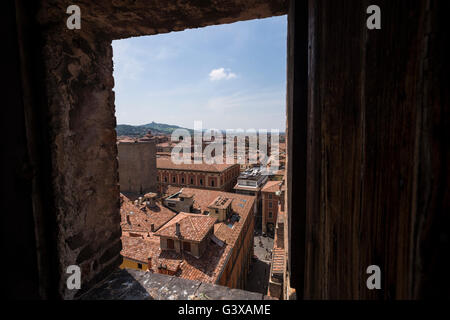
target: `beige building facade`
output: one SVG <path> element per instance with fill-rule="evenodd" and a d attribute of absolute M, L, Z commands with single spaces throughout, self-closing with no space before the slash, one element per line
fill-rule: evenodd
<path fill-rule="evenodd" d="M 119 176 L 120 192 L 129 192 L 143 194 L 157 191 L 157 185 L 156 150 L 155 141 L 148 135 L 140 140 L 121 140 L 117 143 L 118 153 Z"/>

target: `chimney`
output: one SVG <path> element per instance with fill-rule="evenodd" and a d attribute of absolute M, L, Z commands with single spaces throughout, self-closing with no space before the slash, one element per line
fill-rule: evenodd
<path fill-rule="evenodd" d="M 152 257 L 148 257 L 148 268 L 151 272 L 152 268 Z"/>
<path fill-rule="evenodd" d="M 151 224 L 151 232 L 155 232 L 155 225 L 153 224 Z"/>
<path fill-rule="evenodd" d="M 145 193 L 143 200 L 145 201 L 145 205 L 149 208 L 153 208 L 157 206 L 156 204 L 156 200 L 157 194 L 155 193 L 147 193 L 146 195 Z"/>
<path fill-rule="evenodd" d="M 179 236 L 177 237 L 181 236 L 180 225 L 177 221 L 176 226 L 176 236 Z"/>
<path fill-rule="evenodd" d="M 146 205 L 148 208 L 152 208 L 156 207 L 156 204 L 154 199 L 151 198 L 146 201 Z"/>

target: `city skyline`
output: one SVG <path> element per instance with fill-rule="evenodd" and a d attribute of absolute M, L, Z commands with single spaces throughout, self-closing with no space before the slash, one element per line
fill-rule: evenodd
<path fill-rule="evenodd" d="M 117 124 L 141 125 L 153 122 L 175 125 L 192 129 L 195 120 L 202 120 L 205 128 L 224 129 L 238 129 L 259 128 L 285 130 L 286 64 L 286 46 L 287 20 L 286 16 L 253 20 L 151 36 L 139 37 L 113 41 L 113 53 L 115 88 L 115 100 Z"/>

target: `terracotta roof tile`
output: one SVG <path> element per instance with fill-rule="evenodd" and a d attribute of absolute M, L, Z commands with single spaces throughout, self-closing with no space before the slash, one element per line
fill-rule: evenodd
<path fill-rule="evenodd" d="M 155 247 L 155 242 L 150 240 L 146 240 L 138 237 L 133 237 L 123 236 L 121 237 L 122 243 L 122 248 L 121 255 L 127 258 L 142 262 L 143 263 L 148 263 L 148 258 L 153 256 L 159 253 L 159 241 Z"/>
<path fill-rule="evenodd" d="M 122 194 L 121 195 L 121 201 L 122 203 L 120 213 L 121 211 L 121 222 L 122 230 L 125 231 L 146 232 L 151 230 L 151 225 L 154 224 L 155 231 L 157 230 L 169 221 L 176 216 L 176 213 L 167 208 L 160 203 L 156 201 L 155 206 L 150 208 L 144 205 L 139 206 L 135 206 L 131 200 Z M 134 212 L 130 216 L 131 225 L 128 224 L 126 217 L 130 212 Z"/>
<path fill-rule="evenodd" d="M 155 235 L 159 236 L 163 236 L 173 238 L 179 238 L 176 234 L 176 223 L 180 223 L 180 231 L 182 239 L 199 242 L 203 240 L 213 226 L 216 221 L 216 218 L 200 214 L 193 214 L 181 212 L 178 215 L 160 229 Z"/>
<path fill-rule="evenodd" d="M 272 273 L 283 273 L 284 271 L 285 257 L 285 253 L 284 249 L 278 248 L 274 248 L 272 254 Z"/>
<path fill-rule="evenodd" d="M 188 279 L 211 283 L 215 283 L 220 275 L 240 233 L 243 225 L 251 212 L 255 197 L 218 191 L 190 188 L 184 188 L 183 193 L 194 195 L 194 207 L 200 212 L 207 210 L 208 206 L 219 196 L 232 199 L 231 205 L 232 211 L 241 218 L 230 227 L 225 222 L 213 223 L 216 219 L 205 215 L 181 213 L 177 216 L 168 220 L 163 228 L 157 231 L 162 233 L 165 228 L 171 232 L 175 230 L 175 222 L 190 217 L 179 225 L 183 235 L 182 224 L 190 222 L 190 228 L 200 235 L 207 229 L 212 221 L 215 236 L 226 243 L 222 247 L 212 241 L 207 241 L 203 256 L 197 258 L 187 253 L 180 254 L 170 250 L 160 250 L 160 237 L 148 229 L 150 225 L 142 223 L 142 237 L 136 237 L 122 236 L 122 249 L 121 253 L 124 257 L 145 263 L 149 262 L 147 258 L 151 257 L 153 272 L 159 272 L 158 268 L 160 264 L 180 277 Z M 133 210 L 141 215 L 140 210 L 127 198 L 122 195 L 122 214 Z M 192 216 L 200 217 L 201 224 L 193 223 Z M 130 217 L 132 223 L 140 221 L 138 217 Z M 175 193 L 181 188 L 174 188 Z"/>
<path fill-rule="evenodd" d="M 265 185 L 262 187 L 261 191 L 264 192 L 269 192 L 273 193 L 281 190 L 282 181 L 267 181 Z"/>

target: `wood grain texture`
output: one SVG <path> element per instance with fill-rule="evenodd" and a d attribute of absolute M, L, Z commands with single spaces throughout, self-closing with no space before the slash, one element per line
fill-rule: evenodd
<path fill-rule="evenodd" d="M 444 266 L 448 269 L 449 239 L 448 166 L 448 144 L 445 139 L 449 132 L 448 117 L 448 93 L 442 82 L 448 79 L 448 63 L 444 58 L 448 52 L 442 11 L 448 10 L 448 3 L 441 1 L 377 1 L 382 13 L 382 30 L 367 30 L 366 25 L 368 1 L 320 1 L 309 1 L 309 62 L 306 239 L 304 298 L 309 299 L 406 299 L 448 295 L 447 283 Z M 368 290 L 366 286 L 366 268 L 373 264 L 380 266 L 382 273 L 382 290 Z"/>

